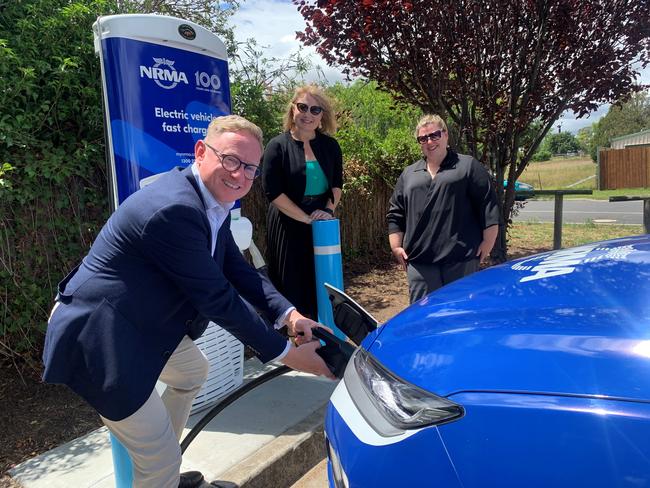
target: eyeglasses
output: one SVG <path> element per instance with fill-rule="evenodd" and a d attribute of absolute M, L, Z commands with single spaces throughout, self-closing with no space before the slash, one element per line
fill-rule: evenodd
<path fill-rule="evenodd" d="M 258 165 L 251 164 L 242 162 L 240 159 L 232 155 L 222 154 L 209 144 L 204 141 L 202 142 L 209 148 L 220 158 L 223 168 L 230 172 L 236 172 L 242 165 L 244 168 L 244 175 L 246 179 L 253 180 L 259 176 L 261 172 Z"/>
<path fill-rule="evenodd" d="M 300 113 L 307 113 L 308 109 L 311 114 L 315 116 L 321 114 L 324 110 L 322 107 L 318 106 L 308 106 L 307 104 L 303 103 L 295 103 L 296 106 Z"/>
<path fill-rule="evenodd" d="M 439 140 L 441 137 L 443 132 L 445 132 L 444 130 L 440 129 L 425 135 L 415 137 L 419 143 L 422 144 L 426 143 L 429 139 L 434 142 Z"/>

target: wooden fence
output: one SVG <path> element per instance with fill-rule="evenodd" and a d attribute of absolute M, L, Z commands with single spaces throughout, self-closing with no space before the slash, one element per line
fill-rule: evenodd
<path fill-rule="evenodd" d="M 602 149 L 599 154 L 599 184 L 598 188 L 601 190 L 608 190 L 624 188 L 645 188 L 650 186 L 650 147 L 645 146 L 643 147 L 630 147 L 623 149 Z"/>
<path fill-rule="evenodd" d="M 390 251 L 387 232 L 386 215 L 389 201 L 393 188 L 377 178 L 368 187 L 368 191 L 354 190 L 344 192 L 342 201 L 337 210 L 337 216 L 341 222 L 341 244 L 344 255 L 371 258 L 382 256 L 386 258 Z M 249 218 L 253 224 L 254 233 L 253 238 L 260 251 L 265 255 L 266 245 L 265 239 L 266 225 L 266 215 L 268 204 L 260 181 L 256 181 L 251 191 L 242 201 L 242 214 Z"/>

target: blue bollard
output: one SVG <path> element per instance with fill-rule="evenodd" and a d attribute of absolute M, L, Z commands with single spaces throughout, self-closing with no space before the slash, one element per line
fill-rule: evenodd
<path fill-rule="evenodd" d="M 133 482 L 133 476 L 131 460 L 127 450 L 113 434 L 109 432 L 110 436 L 112 455 L 113 460 L 115 484 L 116 488 L 132 488 Z"/>
<path fill-rule="evenodd" d="M 339 223 L 338 219 L 320 220 L 312 222 L 312 227 L 316 281 L 318 313 L 318 320 L 332 329 L 337 337 L 344 339 L 345 335 L 338 329 L 334 323 L 331 305 L 323 283 L 328 283 L 343 290 L 343 280 Z"/>

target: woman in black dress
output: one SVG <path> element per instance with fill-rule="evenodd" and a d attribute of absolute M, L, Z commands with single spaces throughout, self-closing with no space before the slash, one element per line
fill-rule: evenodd
<path fill-rule="evenodd" d="M 264 153 L 262 170 L 265 193 L 271 204 L 267 216 L 267 256 L 270 278 L 279 291 L 304 314 L 313 318 L 317 318 L 317 309 L 312 232 L 310 223 L 314 220 L 332 219 L 341 197 L 342 179 L 342 154 L 339 144 L 331 135 L 336 131 L 336 122 L 331 103 L 321 89 L 313 85 L 306 85 L 296 90 L 284 116 L 284 132 L 269 142 Z"/>

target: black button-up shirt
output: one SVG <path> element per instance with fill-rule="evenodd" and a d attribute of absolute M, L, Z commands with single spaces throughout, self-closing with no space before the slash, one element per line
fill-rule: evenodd
<path fill-rule="evenodd" d="M 484 229 L 499 223 L 500 217 L 496 194 L 492 186 L 487 170 L 474 157 L 459 154 L 449 150 L 434 179 L 427 170 L 426 160 L 422 159 L 404 169 L 397 182 L 391 199 L 387 219 L 389 233 L 404 232 L 403 246 L 411 262 L 432 263 L 451 263 L 468 261 L 474 258 L 481 242 Z"/>

